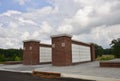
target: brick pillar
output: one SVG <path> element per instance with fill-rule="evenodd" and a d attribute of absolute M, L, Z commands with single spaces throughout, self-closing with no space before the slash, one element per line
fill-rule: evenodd
<path fill-rule="evenodd" d="M 65 66 L 73 64 L 72 63 L 72 52 L 71 41 L 71 37 L 73 36 L 70 35 L 65 34 L 61 35 L 57 35 L 51 36 L 52 40 L 52 65 L 57 66 Z"/>
<path fill-rule="evenodd" d="M 91 55 L 91 61 L 95 61 L 95 49 L 93 44 L 90 45 Z"/>
<path fill-rule="evenodd" d="M 26 65 L 35 65 L 39 64 L 39 41 L 32 40 L 28 40 L 23 42 L 24 43 L 24 47 L 22 48 L 24 48 L 23 55 L 23 64 Z"/>

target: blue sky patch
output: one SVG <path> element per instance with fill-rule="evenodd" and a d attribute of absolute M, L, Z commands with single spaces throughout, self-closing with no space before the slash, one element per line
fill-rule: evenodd
<path fill-rule="evenodd" d="M 47 6 L 53 6 L 51 4 L 46 1 L 48 0 L 29 0 L 31 1 L 27 0 L 29 1 L 26 0 L 24 4 L 23 5 L 19 4 L 20 3 L 15 0 L 0 0 L 0 13 L 3 13 L 9 10 L 15 10 L 23 12 L 25 12 L 30 9 L 37 9 Z"/>

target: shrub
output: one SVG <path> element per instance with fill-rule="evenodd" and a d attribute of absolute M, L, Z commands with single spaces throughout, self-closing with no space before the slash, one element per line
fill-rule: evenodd
<path fill-rule="evenodd" d="M 99 55 L 96 60 L 111 60 L 115 58 L 114 55 L 103 55 L 100 57 Z"/>
<path fill-rule="evenodd" d="M 21 58 L 17 56 L 15 57 L 15 61 L 21 61 Z"/>
<path fill-rule="evenodd" d="M 4 54 L 0 54 L 0 62 L 4 62 L 5 61 L 4 57 L 5 59 Z"/>

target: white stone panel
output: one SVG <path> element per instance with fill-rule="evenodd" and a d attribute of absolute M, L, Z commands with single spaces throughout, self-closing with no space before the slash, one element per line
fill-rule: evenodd
<path fill-rule="evenodd" d="M 51 62 L 52 60 L 52 48 L 48 47 L 40 47 L 40 62 Z"/>
<path fill-rule="evenodd" d="M 72 44 L 72 63 L 78 62 L 91 61 L 90 47 L 82 46 L 83 45 Z"/>

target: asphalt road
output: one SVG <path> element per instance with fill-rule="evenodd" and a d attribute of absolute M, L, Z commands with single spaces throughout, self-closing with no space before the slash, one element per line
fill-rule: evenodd
<path fill-rule="evenodd" d="M 91 81 L 89 80 L 84 80 L 78 79 L 68 78 L 64 78 L 50 79 L 43 78 L 32 76 L 31 74 L 27 73 L 22 73 L 12 72 L 4 71 L 0 71 L 0 81 Z"/>

